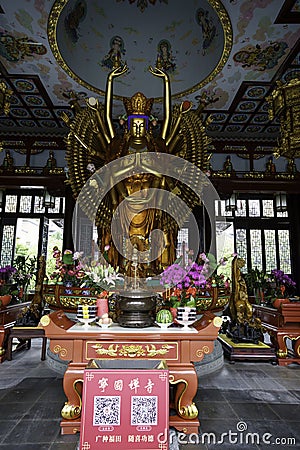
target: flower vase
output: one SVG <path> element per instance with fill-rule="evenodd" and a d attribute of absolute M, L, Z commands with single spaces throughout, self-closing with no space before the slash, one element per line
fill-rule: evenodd
<path fill-rule="evenodd" d="M 282 304 L 286 304 L 291 302 L 290 301 L 288 298 L 276 298 L 275 300 L 274 298 L 273 304 L 274 308 L 277 308 L 275 309 L 280 310 L 282 306 Z"/>
<path fill-rule="evenodd" d="M 4 307 L 8 306 L 12 298 L 12 295 L 7 294 L 5 295 L 0 296 L 0 307 L 4 308 Z"/>

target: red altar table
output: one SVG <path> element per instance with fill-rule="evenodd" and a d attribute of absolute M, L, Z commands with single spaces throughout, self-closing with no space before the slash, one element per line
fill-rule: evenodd
<path fill-rule="evenodd" d="M 254 316 L 260 319 L 264 328 L 268 331 L 272 343 L 276 350 L 278 358 L 278 364 L 281 366 L 285 366 L 294 363 L 300 364 L 300 303 L 292 303 L 282 304 L 279 310 L 261 305 L 254 305 Z M 292 343 L 292 351 L 288 351 L 287 344 L 287 339 L 290 339 Z"/>
<path fill-rule="evenodd" d="M 198 433 L 199 422 L 197 408 L 193 400 L 197 391 L 198 381 L 193 362 L 202 360 L 205 354 L 211 353 L 221 325 L 222 319 L 209 312 L 205 312 L 201 319 L 188 328 L 173 327 L 164 329 L 158 327 L 138 328 L 123 328 L 116 324 L 107 329 L 103 329 L 97 326 L 84 326 L 71 320 L 61 311 L 57 311 L 42 317 L 41 323 L 50 342 L 50 350 L 64 360 L 69 361 L 68 366 L 64 375 L 63 386 L 67 400 L 61 412 L 62 417 L 61 430 L 62 434 L 72 434 L 80 431 L 80 425 L 82 405 L 81 399 L 84 370 L 92 360 L 164 360 L 169 370 L 169 383 L 174 387 L 174 399 L 169 408 L 175 412 L 169 416 L 169 425 L 186 433 Z"/>

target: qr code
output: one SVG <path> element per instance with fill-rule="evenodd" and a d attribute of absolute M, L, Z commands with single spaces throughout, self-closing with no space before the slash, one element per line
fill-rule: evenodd
<path fill-rule="evenodd" d="M 157 407 L 157 396 L 132 396 L 131 403 L 131 425 L 157 425 L 157 418 L 158 414 Z"/>
<path fill-rule="evenodd" d="M 120 400 L 121 400 L 119 396 L 94 396 L 94 405 L 93 424 L 94 426 L 107 425 L 120 425 Z"/>

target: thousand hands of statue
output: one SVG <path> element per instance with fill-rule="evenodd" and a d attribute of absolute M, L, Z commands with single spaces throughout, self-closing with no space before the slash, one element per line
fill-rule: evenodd
<path fill-rule="evenodd" d="M 175 219 L 162 209 L 161 202 L 161 189 L 180 197 L 190 210 L 201 202 L 191 189 L 179 181 L 180 175 L 175 179 L 160 172 L 157 161 L 151 161 L 151 154 L 168 154 L 183 158 L 193 164 L 198 169 L 206 171 L 208 163 L 207 147 L 209 143 L 201 117 L 192 107 L 191 102 L 185 100 L 171 109 L 171 100 L 170 81 L 168 75 L 159 68 L 148 68 L 151 74 L 164 80 L 163 120 L 159 129 L 156 120 L 150 113 L 154 99 L 146 97 L 139 91 L 130 98 L 122 98 L 127 113 L 119 119 L 119 127 L 115 126 L 112 116 L 113 96 L 113 80 L 127 73 L 127 65 L 114 68 L 108 75 L 105 101 L 104 105 L 93 97 L 86 100 L 86 106 L 82 108 L 74 95 L 70 104 L 76 116 L 71 121 L 65 114 L 64 119 L 70 129 L 67 141 L 67 157 L 69 182 L 76 199 L 86 183 L 90 182 L 93 188 L 100 193 L 100 187 L 94 179 L 89 180 L 94 172 L 113 161 L 119 162 L 116 170 L 109 181 L 111 188 L 99 204 L 90 197 L 83 208 L 88 215 L 88 209 L 97 208 L 96 223 L 98 234 L 98 243 L 101 253 L 108 247 L 107 258 L 114 267 L 119 266 L 121 272 L 129 276 L 147 277 L 160 273 L 163 269 L 173 263 L 176 258 L 176 246 L 178 230 L 186 218 L 179 209 Z M 121 204 L 120 215 L 120 230 L 112 238 L 111 225 L 113 216 Z M 131 263 L 137 254 L 143 254 L 143 259 L 134 264 Z M 156 239 L 154 231 L 158 229 L 162 231 Z M 158 257 L 151 257 L 155 246 Z M 195 175 L 192 171 L 189 175 L 192 181 Z M 150 152 L 149 158 L 145 157 Z"/>

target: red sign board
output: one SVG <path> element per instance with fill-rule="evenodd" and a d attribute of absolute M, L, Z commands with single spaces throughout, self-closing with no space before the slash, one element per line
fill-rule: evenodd
<path fill-rule="evenodd" d="M 83 398 L 80 439 L 80 450 L 98 450 L 104 445 L 107 450 L 127 449 L 152 450 L 167 450 L 169 435 L 168 425 L 169 419 L 169 370 L 127 370 L 86 369 L 84 373 Z"/>

